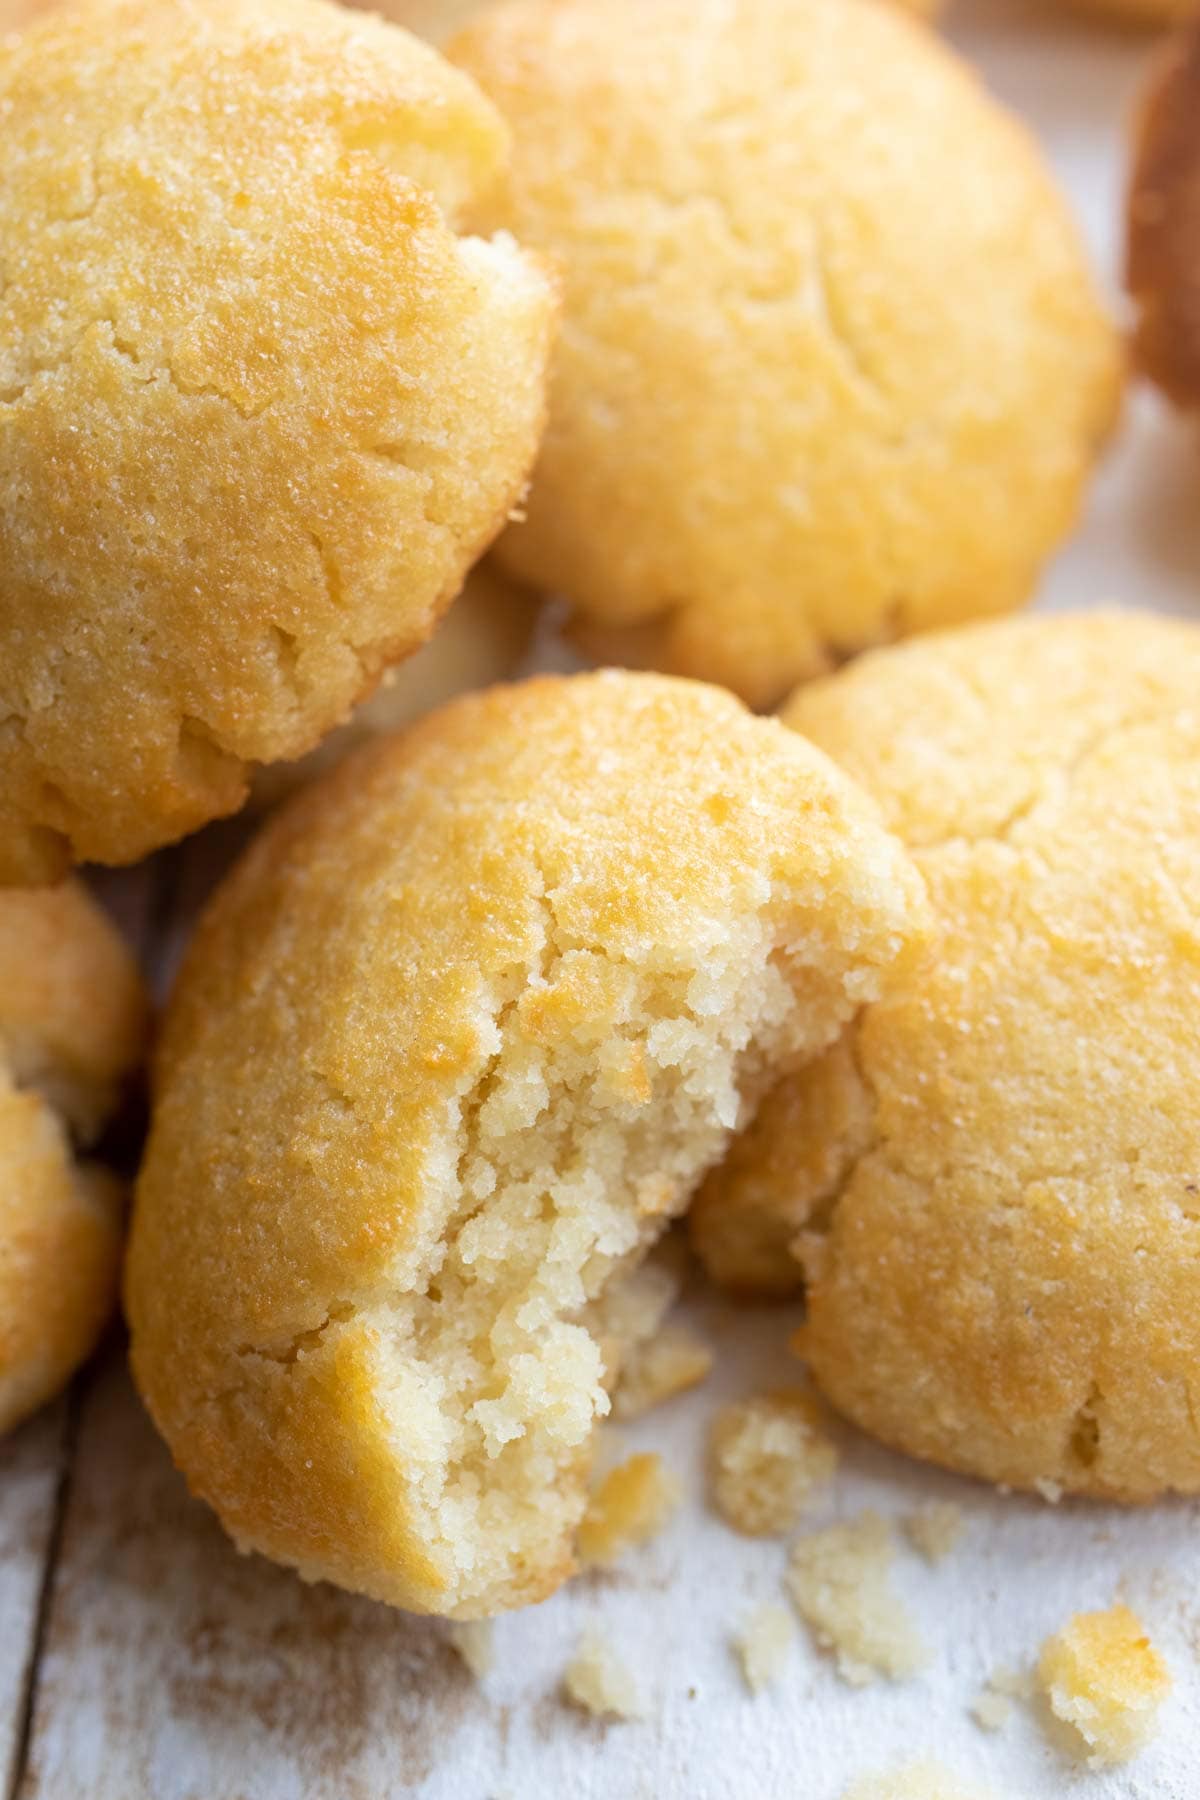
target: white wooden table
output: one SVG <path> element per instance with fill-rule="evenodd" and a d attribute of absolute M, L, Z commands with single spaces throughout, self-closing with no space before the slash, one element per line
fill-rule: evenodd
<path fill-rule="evenodd" d="M 848 1515 L 869 1502 L 894 1517 L 927 1496 L 954 1497 L 969 1518 L 966 1548 L 939 1572 L 902 1559 L 898 1577 L 937 1653 L 930 1674 L 912 1686 L 854 1694 L 801 1642 L 781 1689 L 753 1701 L 742 1691 L 728 1652 L 728 1633 L 751 1603 L 775 1596 L 783 1551 L 734 1539 L 703 1510 L 700 1448 L 713 1391 L 670 1406 L 629 1433 L 629 1444 L 661 1447 L 690 1489 L 683 1514 L 662 1538 L 617 1573 L 580 1582 L 545 1606 L 499 1625 L 497 1670 L 478 1688 L 436 1624 L 410 1619 L 235 1554 L 204 1509 L 190 1501 L 132 1394 L 117 1336 L 67 1397 L 0 1447 L 0 1747 L 11 1800 L 366 1800 L 417 1793 L 429 1800 L 626 1800 L 642 1794 L 658 1800 L 835 1800 L 849 1776 L 925 1750 L 1008 1796 L 1200 1797 L 1200 1554 L 1192 1509 L 1171 1506 L 1132 1516 L 1086 1506 L 1052 1510 L 928 1473 L 849 1437 L 831 1509 Z M 1176 1690 L 1159 1744 L 1127 1773 L 1077 1777 L 1029 1714 L 985 1739 L 966 1710 L 994 1666 L 1029 1660 L 1042 1636 L 1078 1606 L 1108 1604 L 1119 1590 L 1139 1606 L 1175 1668 Z M 1053 0 L 1022 16 L 1018 0 L 965 0 L 951 28 L 1003 96 L 1033 118 L 1074 195 L 1099 261 L 1112 280 L 1124 119 L 1149 49 L 1052 16 Z M 1110 600 L 1200 612 L 1200 461 L 1187 433 L 1142 395 L 1096 487 L 1085 531 L 1047 576 L 1043 604 L 1075 606 Z M 138 874 L 103 883 L 155 970 L 174 957 L 197 899 L 237 829 L 204 837 Z M 652 1706 L 648 1723 L 604 1729 L 565 1710 L 556 1681 L 581 1626 L 595 1619 L 619 1641 Z M 720 1352 L 716 1392 L 786 1376 L 785 1319 L 771 1312 L 740 1320 L 712 1301 L 698 1302 L 702 1324 Z"/>

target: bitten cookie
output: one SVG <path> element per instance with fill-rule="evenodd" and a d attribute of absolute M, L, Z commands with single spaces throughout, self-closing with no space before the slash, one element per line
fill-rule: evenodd
<path fill-rule="evenodd" d="M 1196 1382 L 1200 1359 L 1200 642 L 1197 627 L 1142 615 L 1100 614 L 981 626 L 879 653 L 794 698 L 784 716 L 864 783 L 923 870 L 941 929 L 935 955 L 860 1020 L 818 1067 L 777 1088 L 740 1150 L 703 1193 L 693 1220 L 698 1244 L 717 1275 L 754 1286 L 773 1245 L 780 1285 L 796 1239 L 809 1281 L 803 1352 L 820 1387 L 856 1423 L 904 1451 L 999 1482 L 1136 1500 L 1200 1489 Z"/>
<path fill-rule="evenodd" d="M 0 1432 L 6 1431 L 56 1393 L 90 1351 L 115 1302 L 121 1239 L 121 1189 L 115 1178 L 85 1158 L 110 1115 L 144 1048 L 146 1004 L 131 957 L 108 921 L 82 888 L 70 883 L 52 890 L 0 894 Z"/>
<path fill-rule="evenodd" d="M 429 643 L 402 664 L 387 673 L 378 690 L 312 752 L 297 762 L 270 764 L 255 773 L 251 800 L 260 807 L 271 806 L 315 777 L 329 772 L 348 752 L 380 734 L 401 729 L 456 696 L 510 677 L 528 650 L 536 624 L 537 602 L 528 591 L 517 588 L 488 566 L 475 569 Z"/>
<path fill-rule="evenodd" d="M 1143 95 L 1136 137 L 1128 203 L 1126 267 L 1127 286 L 1138 310 L 1133 353 L 1140 368 L 1181 407 L 1200 410 L 1200 21 L 1173 40 Z"/>
<path fill-rule="evenodd" d="M 486 13 L 449 46 L 510 120 L 516 145 L 510 178 L 481 216 L 561 260 L 565 324 L 553 365 L 550 415 L 524 522 L 505 533 L 497 553 L 515 573 L 571 599 L 585 646 L 606 656 L 721 681 L 761 707 L 864 645 L 1023 603 L 1044 557 L 1074 523 L 1082 483 L 1113 417 L 1119 378 L 1117 343 L 1088 276 L 1076 231 L 1033 142 L 944 44 L 897 8 L 856 0 L 519 0 Z"/>
<path fill-rule="evenodd" d="M 358 755 L 283 811 L 231 876 L 201 927 L 166 1022 L 150 1140 L 138 1192 L 127 1284 L 135 1376 L 182 1469 L 241 1545 L 405 1607 L 468 1618 L 544 1597 L 572 1571 L 572 1535 L 586 1508 L 590 1436 L 618 1370 L 621 1308 L 610 1303 L 780 1066 L 818 1052 L 914 951 L 926 908 L 916 871 L 863 799 L 823 756 L 776 722 L 752 719 L 730 695 L 694 683 L 615 673 L 534 681 L 470 696 Z"/>
<path fill-rule="evenodd" d="M 553 299 L 546 277 L 510 242 L 457 236 L 453 221 L 497 175 L 507 147 L 503 123 L 468 80 L 404 32 L 314 0 L 81 0 L 0 46 L 0 267 L 0 881 L 45 880 L 73 858 L 126 862 L 241 804 L 250 763 L 298 756 L 343 719 L 389 664 L 421 644 L 520 493 L 540 429 Z"/>

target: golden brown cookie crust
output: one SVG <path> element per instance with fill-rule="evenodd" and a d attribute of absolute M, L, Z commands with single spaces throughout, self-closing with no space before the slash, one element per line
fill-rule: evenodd
<path fill-rule="evenodd" d="M 782 1060 L 815 1052 L 914 949 L 924 924 L 923 893 L 904 854 L 826 759 L 773 721 L 754 720 L 730 695 L 697 684 L 615 673 L 527 682 L 468 697 L 359 755 L 277 815 L 222 890 L 200 928 L 165 1024 L 151 1137 L 139 1187 L 127 1285 L 136 1378 L 181 1467 L 238 1540 L 302 1569 L 414 1609 L 470 1616 L 543 1597 L 572 1570 L 571 1534 L 584 1509 L 590 1428 L 618 1371 L 587 1325 L 602 1299 L 664 1230 Z"/>
<path fill-rule="evenodd" d="M 84 0 L 0 47 L 0 123 L 6 143 L 0 247 L 7 278 L 0 307 L 0 881 L 35 881 L 56 874 L 70 857 L 128 862 L 242 802 L 249 763 L 299 755 L 346 715 L 386 667 L 421 644 L 520 494 L 539 434 L 553 301 L 546 277 L 510 243 L 457 237 L 455 218 L 499 173 L 507 141 L 501 121 L 468 81 L 406 33 L 316 0 Z"/>
<path fill-rule="evenodd" d="M 480 216 L 561 259 L 565 323 L 553 366 L 550 419 L 523 522 L 505 534 L 497 552 L 513 572 L 571 599 L 585 648 L 604 657 L 720 681 L 762 707 L 867 644 L 1023 604 L 1043 558 L 1074 523 L 1081 486 L 1115 413 L 1121 358 L 1088 273 L 1076 230 L 1028 132 L 992 102 L 952 52 L 898 9 L 851 0 L 571 0 L 521 0 L 485 13 L 448 47 L 508 117 L 516 139 L 511 174 Z"/>
<path fill-rule="evenodd" d="M 0 1280 L 0 1431 L 6 1431 L 56 1392 L 91 1349 L 114 1304 L 121 1239 L 121 1187 L 111 1176 L 78 1155 L 100 1132 L 144 1049 L 146 1002 L 129 953 L 85 890 L 70 882 L 54 890 L 0 894 Z"/>
<path fill-rule="evenodd" d="M 825 1113 L 832 1136 L 851 1120 L 857 1143 L 832 1192 L 826 1183 L 842 1144 L 800 1145 L 791 1174 L 782 1143 L 762 1162 L 756 1204 L 799 1238 L 810 1283 L 802 1349 L 822 1390 L 862 1427 L 905 1451 L 1010 1485 L 1136 1499 L 1200 1490 L 1196 1377 L 1200 1348 L 1196 1235 L 1200 1228 L 1200 1115 L 1193 1102 L 1200 1052 L 1200 630 L 1182 622 L 1115 613 L 981 626 L 877 654 L 796 696 L 785 717 L 860 780 L 913 853 L 928 882 L 941 934 L 924 968 L 859 1017 L 835 1077 L 856 1091 Z M 804 1088 L 831 1080 L 829 1057 L 820 1071 L 794 1078 L 799 1097 L 773 1103 L 781 1120 L 804 1115 Z M 718 1273 L 739 1269 L 737 1233 L 727 1225 L 710 1258 Z M 700 1231 L 720 1210 L 720 1176 L 707 1191 Z M 766 1224 L 746 1235 L 756 1256 Z"/>
<path fill-rule="evenodd" d="M 456 696 L 510 678 L 530 648 L 538 615 L 538 598 L 511 583 L 488 564 L 474 569 L 428 645 L 385 675 L 380 687 L 313 751 L 296 762 L 267 765 L 256 772 L 252 788 L 252 804 L 268 808 L 317 777 L 331 771 L 349 752 L 385 732 L 399 730 Z"/>
<path fill-rule="evenodd" d="M 1200 24 L 1199 20 L 1173 39 L 1143 97 L 1137 128 L 1128 206 L 1126 281 L 1138 311 L 1133 353 L 1141 369 L 1183 408 L 1200 408 Z"/>

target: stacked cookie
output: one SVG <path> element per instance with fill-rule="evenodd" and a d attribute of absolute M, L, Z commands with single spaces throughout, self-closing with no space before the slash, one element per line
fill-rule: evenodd
<path fill-rule="evenodd" d="M 79 888 L 44 886 L 84 859 L 126 865 L 243 804 L 303 788 L 261 831 L 201 922 L 164 1020 L 125 1283 L 136 1380 L 181 1467 L 241 1545 L 403 1606 L 469 1619 L 546 1596 L 572 1571 L 594 1430 L 636 1340 L 638 1268 L 682 1213 L 715 1279 L 746 1290 L 808 1290 L 802 1353 L 834 1404 L 887 1442 L 994 1480 L 1135 1497 L 1200 1488 L 1191 1417 L 1194 1193 L 1200 1149 L 1183 1099 L 1200 1060 L 1200 868 L 1196 861 L 1199 641 L 1190 627 L 1121 617 L 964 624 L 1021 606 L 1067 532 L 1118 407 L 1122 358 L 1067 213 L 1032 143 L 920 21 L 872 0 L 518 0 L 480 15 L 441 56 L 390 24 L 316 0 L 84 0 L 0 44 L 0 698 L 0 940 L 29 945 L 0 1014 L 15 1200 L 1 1267 L 14 1270 L 0 1424 L 29 1411 L 86 1355 L 107 1310 L 120 1234 L 110 1187 L 81 1161 L 141 1053 L 145 1011 L 128 961 Z M 551 596 L 576 647 L 624 666 L 508 684 Z"/>

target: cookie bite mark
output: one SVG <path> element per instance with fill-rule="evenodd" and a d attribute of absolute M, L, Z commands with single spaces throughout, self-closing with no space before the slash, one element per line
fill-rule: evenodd
<path fill-rule="evenodd" d="M 241 1543 L 411 1608 L 473 1617 L 544 1596 L 572 1570 L 574 1532 L 585 1510 L 592 1434 L 627 1354 L 653 1330 L 659 1312 L 629 1288 L 636 1269 L 768 1088 L 779 1065 L 816 1055 L 915 953 L 924 929 L 924 893 L 904 854 L 824 758 L 773 721 L 754 721 L 732 697 L 694 683 L 613 674 L 535 681 L 466 698 L 357 760 L 286 810 L 231 878 L 202 926 L 168 1020 L 154 1125 L 140 1190 L 128 1289 L 138 1379 L 182 1466 Z M 248 1118 L 243 1084 L 252 1061 L 270 1113 Z M 186 1203 L 188 1166 L 207 1170 L 202 1203 Z"/>

